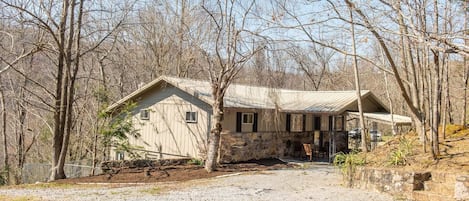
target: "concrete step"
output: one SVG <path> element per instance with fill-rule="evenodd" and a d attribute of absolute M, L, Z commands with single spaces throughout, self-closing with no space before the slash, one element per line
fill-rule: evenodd
<path fill-rule="evenodd" d="M 454 196 L 443 195 L 436 193 L 425 191 L 415 191 L 413 192 L 412 193 L 412 200 L 415 201 L 454 201 L 456 200 L 452 197 Z"/>
<path fill-rule="evenodd" d="M 454 183 L 443 183 L 431 181 L 428 181 L 424 182 L 424 191 L 428 191 L 432 193 L 437 193 L 442 195 L 453 196 L 454 194 Z"/>

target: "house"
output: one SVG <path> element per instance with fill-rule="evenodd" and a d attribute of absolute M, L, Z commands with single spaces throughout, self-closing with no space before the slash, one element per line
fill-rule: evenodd
<path fill-rule="evenodd" d="M 223 162 L 231 162 L 274 157 L 299 157 L 303 154 L 302 143 L 314 144 L 313 149 L 318 155 L 329 155 L 347 149 L 347 139 L 346 122 L 350 114 L 355 115 L 357 110 L 357 100 L 355 91 L 308 91 L 280 89 L 232 84 L 228 89 L 224 101 L 224 117 L 219 160 Z M 162 76 L 137 90 L 107 108 L 108 113 L 118 114 L 119 109 L 127 102 L 132 101 L 138 104 L 132 111 L 133 126 L 140 132 L 141 138 L 130 138 L 130 144 L 138 146 L 147 153 L 148 157 L 165 158 L 191 157 L 198 158 L 203 158 L 207 148 L 207 141 L 211 125 L 212 109 L 211 87 L 208 81 L 196 80 Z M 363 109 L 367 114 L 382 117 L 384 121 L 389 122 L 388 108 L 383 104 L 369 91 L 362 91 L 362 101 Z M 112 159 L 121 159 L 126 155 L 118 150 L 112 150 Z M 400 124 L 410 124 L 410 119 L 401 116 L 395 115 L 404 119 Z"/>

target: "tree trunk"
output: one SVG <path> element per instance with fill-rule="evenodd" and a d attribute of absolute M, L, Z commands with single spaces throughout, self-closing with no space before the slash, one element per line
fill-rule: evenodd
<path fill-rule="evenodd" d="M 432 139 L 432 155 L 434 159 L 438 159 L 440 154 L 439 149 L 439 130 L 441 110 L 441 96 L 442 92 L 441 87 L 441 78 L 440 57 L 439 52 L 433 50 L 433 76 L 434 74 L 433 80 L 434 84 L 433 88 L 432 111 L 432 123 L 431 127 Z M 438 26 L 439 26 L 438 20 L 439 16 L 438 12 L 438 0 L 434 0 L 434 8 L 436 12 L 434 12 L 434 16 L 433 31 L 434 34 L 438 34 L 439 30 Z"/>
<path fill-rule="evenodd" d="M 220 135 L 222 130 L 223 112 L 224 112 L 223 105 L 223 98 L 224 98 L 219 91 L 220 90 L 218 87 L 216 94 L 218 96 L 214 96 L 214 103 L 212 107 L 213 112 L 212 121 L 212 127 L 210 132 L 210 136 L 207 155 L 207 159 L 205 163 L 205 167 L 206 171 L 210 173 L 211 172 L 215 170 L 216 170 L 219 148 L 220 142 Z"/>
<path fill-rule="evenodd" d="M 10 169 L 8 151 L 8 144 L 6 130 L 6 115 L 5 100 L 3 92 L 3 88 L 0 87 L 0 98 L 2 126 L 1 132 L 2 130 L 3 146 L 3 160 L 3 165 L 5 173 L 6 179 L 7 184 L 10 184 Z M 1 76 L 0 78 L 0 83 L 1 81 Z"/>
<path fill-rule="evenodd" d="M 184 20 L 185 14 L 186 0 L 181 0 L 181 12 L 179 18 L 180 16 L 180 23 L 178 29 L 178 44 L 177 63 L 177 76 L 180 77 L 187 77 L 186 72 L 187 71 L 183 70 L 183 61 L 182 63 L 183 55 L 183 46 L 182 48 L 184 37 L 184 28 L 185 24 Z"/>
<path fill-rule="evenodd" d="M 446 139 L 446 133 L 447 117 L 450 117 L 451 120 L 451 112 L 449 106 L 450 106 L 449 87 L 448 70 L 449 72 L 448 59 L 449 59 L 448 54 L 444 54 L 443 57 L 443 64 L 441 65 L 445 66 L 442 68 L 443 76 L 443 84 L 445 84 L 441 87 L 443 88 L 445 92 L 441 110 L 442 116 L 441 120 L 442 128 L 442 135 L 443 139 Z"/>
<path fill-rule="evenodd" d="M 468 59 L 465 55 L 463 63 L 463 71 L 464 69 L 463 76 L 464 80 L 463 81 L 464 86 L 463 87 L 463 106 L 461 119 L 461 123 L 464 129 L 465 127 L 466 129 L 467 122 L 466 118 L 467 114 L 467 89 L 469 86 L 469 68 L 467 60 Z M 464 4 L 464 9 L 465 13 L 464 20 L 464 30 L 466 30 L 466 35 L 468 35 L 469 34 L 467 30 L 468 30 L 469 17 L 467 12 L 469 1 L 465 1 Z M 469 39 L 465 38 L 464 43 L 467 47 L 468 43 Z"/>
<path fill-rule="evenodd" d="M 384 73 L 384 77 L 386 93 L 386 96 L 388 100 L 389 104 L 390 111 L 391 117 L 391 126 L 392 134 L 393 136 L 397 134 L 397 131 L 396 126 L 394 122 L 393 114 L 394 114 L 393 104 L 389 91 L 388 81 L 387 77 L 387 73 L 385 71 Z"/>
<path fill-rule="evenodd" d="M 439 150 L 439 138 L 438 140 L 439 135 L 440 115 L 441 115 L 440 110 L 441 112 L 441 84 L 439 64 L 439 56 L 437 51 L 435 54 L 434 52 L 434 72 L 433 83 L 434 81 L 432 104 L 432 110 L 431 133 L 432 139 L 431 137 L 432 143 L 432 155 L 434 159 L 438 159 L 439 155 L 440 155 Z"/>
<path fill-rule="evenodd" d="M 68 80 L 67 78 L 64 78 L 65 46 L 65 40 L 66 22 L 68 14 L 69 4 L 69 0 L 63 1 L 62 13 L 60 18 L 59 33 L 59 42 L 60 42 L 58 50 L 59 52 L 57 66 L 56 91 L 55 97 L 54 118 L 54 132 L 53 139 L 52 164 L 51 174 L 49 178 L 50 181 L 65 178 L 65 176 L 61 170 L 59 173 L 59 163 L 60 153 L 62 149 L 64 133 L 65 121 L 64 117 L 65 115 L 65 108 L 66 108 L 64 95 L 66 87 Z M 64 80 L 67 80 L 65 83 Z M 67 76 L 66 72 L 65 76 Z"/>
<path fill-rule="evenodd" d="M 351 24 L 352 47 L 353 55 L 353 64 L 355 83 L 356 92 L 358 109 L 359 111 L 359 117 L 361 132 L 361 143 L 362 151 L 367 152 L 368 152 L 367 133 L 364 117 L 363 113 L 361 95 L 361 90 L 359 76 L 357 59 L 356 54 L 355 32 L 353 16 L 352 8 L 351 4 L 348 4 L 349 12 L 351 21 L 350 26 Z"/>
<path fill-rule="evenodd" d="M 401 13 L 402 8 L 401 7 L 401 1 L 398 1 L 396 8 L 399 13 L 398 18 L 399 27 L 401 43 L 400 54 L 402 58 L 402 62 L 406 72 L 409 71 L 411 74 L 411 76 L 408 76 L 409 84 L 409 90 L 412 102 L 413 107 L 417 108 L 421 111 L 423 108 L 420 107 L 420 104 L 418 85 L 416 66 L 413 59 L 412 52 L 412 48 L 410 42 L 408 30 L 405 24 L 403 15 Z M 425 131 L 423 127 L 423 121 L 422 114 L 413 114 L 412 117 L 413 118 L 416 130 L 420 137 L 420 141 L 424 141 Z"/>
<path fill-rule="evenodd" d="M 68 149 L 69 141 L 71 133 L 73 113 L 73 104 L 75 91 L 74 88 L 77 74 L 79 66 L 80 48 L 80 38 L 82 18 L 83 2 L 85 1 L 81 0 L 80 3 L 78 13 L 78 21 L 76 25 L 75 25 L 74 21 L 75 17 L 75 3 L 70 4 L 70 25 L 74 25 L 76 26 L 70 28 L 68 47 L 67 45 L 66 65 L 65 78 L 64 83 L 66 83 L 66 93 L 64 93 L 65 106 L 64 127 L 65 125 L 61 153 L 60 151 L 58 171 L 61 176 L 66 177 L 64 170 L 64 166 Z M 75 56 L 73 66 L 72 65 L 72 44 L 75 43 Z M 77 31 L 76 35 L 74 32 L 75 28 Z M 73 72 L 70 71 L 73 69 Z"/>
<path fill-rule="evenodd" d="M 412 114 L 411 114 L 416 121 L 423 122 L 422 116 L 422 112 L 419 108 L 414 106 L 414 104 L 412 100 L 407 92 L 402 79 L 399 73 L 398 68 L 392 56 L 390 51 L 385 42 L 385 39 L 380 35 L 376 29 L 371 23 L 367 16 L 363 12 L 363 11 L 355 7 L 355 4 L 349 0 L 344 0 L 350 8 L 353 8 L 356 13 L 362 18 L 365 28 L 367 28 L 376 39 L 379 44 L 383 50 L 391 68 L 393 72 L 401 94 L 404 99 L 407 106 Z"/>

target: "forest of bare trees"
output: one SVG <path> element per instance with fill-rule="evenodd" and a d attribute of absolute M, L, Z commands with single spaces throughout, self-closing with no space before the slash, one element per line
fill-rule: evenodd
<path fill-rule="evenodd" d="M 358 87 L 371 90 L 396 113 L 411 116 L 422 141 L 431 145 L 430 151 L 435 160 L 439 157 L 438 139 L 446 134 L 439 128 L 448 124 L 467 125 L 467 88 L 469 84 L 468 1 L 410 0 L 396 0 L 359 1 L 345 0 L 311 1 L 307 0 L 241 1 L 178 0 L 172 1 L 118 0 L 0 0 L 0 133 L 1 151 L 0 178 L 11 184 L 22 183 L 22 168 L 27 163 L 49 163 L 52 167 L 49 180 L 66 178 L 63 168 L 66 161 L 89 160 L 93 166 L 108 157 L 101 130 L 106 123 L 100 116 L 101 111 L 107 106 L 161 75 L 166 75 L 210 80 L 212 88 L 214 119 L 206 169 L 210 172 L 214 168 L 223 112 L 223 96 L 230 84 L 234 83 L 309 90 L 354 90 Z"/>

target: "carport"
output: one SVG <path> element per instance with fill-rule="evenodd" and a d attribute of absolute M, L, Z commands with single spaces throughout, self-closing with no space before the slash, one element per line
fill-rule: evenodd
<path fill-rule="evenodd" d="M 391 128 L 393 135 L 400 134 L 405 131 L 409 129 L 412 124 L 412 121 L 410 117 L 401 115 L 392 114 L 385 112 L 366 112 L 363 113 L 365 121 L 366 126 L 370 132 L 370 136 L 372 132 L 376 135 L 371 136 L 371 141 L 370 148 L 373 149 L 377 146 L 381 136 L 380 132 L 383 133 L 379 127 L 383 127 L 377 125 L 386 125 L 391 126 Z M 347 120 L 349 125 L 353 125 L 352 128 L 348 127 L 347 130 L 349 131 L 354 128 L 358 128 L 359 116 L 359 112 L 346 112 Z M 361 138 L 348 139 L 349 147 L 358 148 L 360 144 Z M 350 121 L 355 121 L 351 123 Z"/>
<path fill-rule="evenodd" d="M 402 129 L 403 126 L 411 126 L 412 124 L 412 120 L 410 117 L 406 116 L 393 114 L 382 112 L 367 112 L 363 113 L 366 122 L 374 122 L 376 123 L 389 125 L 394 127 L 394 128 L 397 134 L 398 133 L 403 130 Z M 359 112 L 347 112 L 346 115 L 348 116 L 347 120 L 359 119 Z"/>

